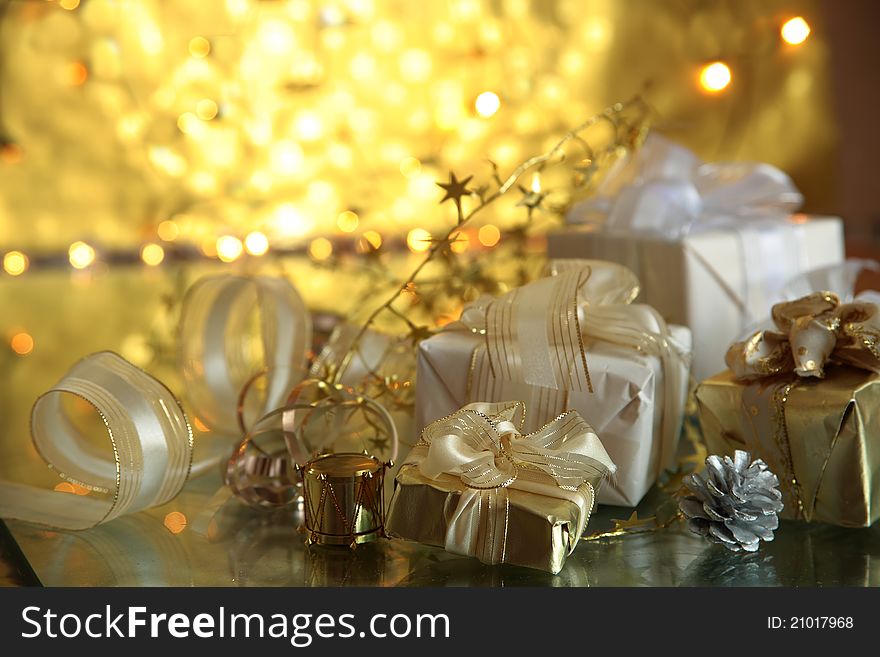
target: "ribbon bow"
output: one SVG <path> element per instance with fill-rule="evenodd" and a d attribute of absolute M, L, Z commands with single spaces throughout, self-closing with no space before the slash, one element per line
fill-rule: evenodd
<path fill-rule="evenodd" d="M 587 482 L 599 483 L 606 475 L 616 470 L 595 433 L 576 411 L 565 413 L 535 432 L 524 436 L 520 432 L 525 407 L 520 401 L 491 404 L 481 403 L 469 404 L 459 411 L 428 426 L 423 432 L 421 444 L 428 446 L 428 454 L 418 467 L 425 476 L 433 479 L 442 474 L 456 474 L 469 488 L 480 489 L 504 488 L 514 484 L 522 470 L 533 470 L 548 476 L 561 488 L 574 491 Z"/>
<path fill-rule="evenodd" d="M 874 372 L 880 372 L 880 308 L 877 304 L 863 301 L 841 304 L 838 296 L 830 292 L 815 292 L 799 299 L 773 305 L 771 316 L 779 331 L 767 330 L 758 331 L 744 341 L 733 344 L 726 354 L 725 361 L 738 379 L 751 380 L 793 370 L 798 376 L 824 378 L 824 365 L 830 360 L 836 361 Z"/>
<path fill-rule="evenodd" d="M 765 219 L 776 214 L 790 214 L 801 206 L 803 198 L 788 175 L 776 167 L 765 163 L 733 162 L 704 163 L 691 151 L 656 134 L 651 134 L 637 153 L 606 177 L 598 195 L 575 206 L 569 214 L 568 220 L 573 223 L 587 223 L 604 216 L 604 229 L 614 232 L 649 232 L 676 240 L 697 227 L 716 227 L 739 222 L 745 219 Z"/>
<path fill-rule="evenodd" d="M 448 521 L 444 548 L 453 553 L 475 556 L 485 563 L 496 564 L 505 560 L 510 500 L 508 490 L 517 490 L 565 499 L 577 505 L 579 510 L 577 527 L 570 528 L 568 552 L 572 551 L 585 528 L 594 503 L 596 487 L 616 469 L 594 431 L 575 410 L 565 413 L 535 432 L 525 435 L 520 433 L 525 406 L 520 402 L 470 404 L 448 417 L 435 421 L 424 430 L 420 441 L 411 453 L 407 463 L 416 465 L 425 477 L 432 479 L 448 476 L 460 479 L 465 486 Z M 553 572 L 559 572 L 562 562 L 553 566 Z"/>

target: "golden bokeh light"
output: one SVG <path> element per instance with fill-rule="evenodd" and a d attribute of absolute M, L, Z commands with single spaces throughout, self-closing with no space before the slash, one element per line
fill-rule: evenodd
<path fill-rule="evenodd" d="M 187 527 L 187 517 L 182 513 L 178 511 L 173 511 L 166 515 L 163 522 L 164 526 L 173 534 L 179 534 Z"/>
<path fill-rule="evenodd" d="M 405 157 L 400 163 L 399 168 L 402 175 L 408 179 L 412 179 L 418 177 L 421 172 L 421 163 L 417 158 L 411 157 Z"/>
<path fill-rule="evenodd" d="M 781 27 L 780 32 L 782 39 L 787 43 L 793 45 L 801 45 L 810 35 L 811 29 L 806 20 L 802 17 L 798 16 L 787 20 Z"/>
<path fill-rule="evenodd" d="M 165 259 L 165 252 L 162 246 L 154 243 L 150 243 L 143 246 L 140 256 L 144 263 L 149 266 L 158 266 Z"/>
<path fill-rule="evenodd" d="M 15 353 L 21 356 L 25 356 L 31 353 L 34 348 L 34 338 L 28 333 L 23 331 L 14 334 L 10 340 L 10 347 Z"/>
<path fill-rule="evenodd" d="M 72 11 L 79 7 L 80 3 L 80 0 L 59 0 L 59 6 L 69 11 Z"/>
<path fill-rule="evenodd" d="M 466 233 L 460 232 L 453 235 L 453 240 L 450 245 L 450 248 L 453 253 L 463 253 L 468 250 L 470 242 L 469 236 Z"/>
<path fill-rule="evenodd" d="M 479 229 L 478 234 L 478 241 L 484 246 L 488 248 L 494 247 L 500 241 L 501 235 L 500 229 L 496 226 L 492 224 L 486 224 Z"/>
<path fill-rule="evenodd" d="M 9 251 L 4 255 L 3 262 L 3 268 L 9 275 L 16 276 L 20 275 L 27 271 L 29 264 L 29 259 L 25 254 L 19 251 Z"/>
<path fill-rule="evenodd" d="M 223 235 L 216 240 L 216 254 L 219 259 L 224 262 L 232 262 L 236 260 L 242 255 L 243 249 L 242 241 L 237 237 L 230 235 Z"/>
<path fill-rule="evenodd" d="M 406 243 L 409 249 L 415 253 L 419 253 L 427 251 L 431 246 L 431 241 L 432 236 L 430 232 L 423 228 L 413 228 L 407 235 Z"/>
<path fill-rule="evenodd" d="M 322 261 L 327 259 L 333 254 L 333 245 L 327 238 L 320 237 L 313 240 L 310 244 L 308 250 L 310 256 L 317 261 Z"/>
<path fill-rule="evenodd" d="M 197 36 L 190 39 L 188 46 L 188 50 L 191 55 L 196 58 L 205 58 L 211 51 L 211 43 L 205 37 Z"/>
<path fill-rule="evenodd" d="M 69 261 L 72 266 L 77 269 L 84 269 L 89 266 L 95 261 L 96 253 L 92 246 L 82 241 L 77 241 L 70 245 L 68 252 Z"/>
<path fill-rule="evenodd" d="M 346 210 L 337 215 L 337 226 L 342 232 L 351 233 L 358 229 L 359 223 L 359 218 L 357 214 L 350 210 Z"/>
<path fill-rule="evenodd" d="M 198 101 L 196 105 L 196 114 L 198 118 L 204 121 L 208 121 L 213 119 L 217 116 L 219 109 L 217 104 L 213 99 L 205 98 Z"/>
<path fill-rule="evenodd" d="M 73 62 L 68 65 L 65 73 L 67 82 L 73 86 L 81 86 L 86 82 L 89 76 L 88 68 L 82 62 L 76 61 L 78 62 Z"/>
<path fill-rule="evenodd" d="M 484 118 L 488 118 L 496 114 L 500 108 L 501 102 L 499 96 L 495 93 L 491 91 L 485 91 L 477 96 L 474 104 L 477 114 Z"/>
<path fill-rule="evenodd" d="M 253 231 L 246 236 L 244 242 L 244 247 L 248 254 L 255 256 L 261 256 L 267 253 L 269 249 L 269 241 L 267 236 L 263 233 L 259 231 Z"/>
<path fill-rule="evenodd" d="M 706 65 L 700 70 L 699 81 L 701 88 L 705 91 L 711 93 L 717 93 L 722 91 L 730 85 L 732 78 L 732 74 L 730 68 L 723 62 L 716 61 Z"/>
<path fill-rule="evenodd" d="M 176 240 L 180 234 L 180 229 L 177 223 L 172 220 L 164 220 L 157 226 L 157 236 L 164 241 L 168 241 L 168 242 Z"/>
<path fill-rule="evenodd" d="M 374 230 L 369 230 L 363 233 L 362 238 L 370 248 L 374 250 L 378 250 L 382 246 L 383 240 L 381 234 Z"/>

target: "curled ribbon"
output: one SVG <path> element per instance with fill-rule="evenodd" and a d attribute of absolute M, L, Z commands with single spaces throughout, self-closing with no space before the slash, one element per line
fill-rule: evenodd
<path fill-rule="evenodd" d="M 548 266 L 549 276 L 515 289 L 499 298 L 482 297 L 464 308 L 459 323 L 449 328 L 462 327 L 485 336 L 487 353 L 493 376 L 546 388 L 593 392 L 584 340 L 597 340 L 625 346 L 661 359 L 664 373 L 663 416 L 661 428 L 661 455 L 658 466 L 662 471 L 673 463 L 683 407 L 680 389 L 689 369 L 688 351 L 671 337 L 666 321 L 649 305 L 632 303 L 639 293 L 639 281 L 630 269 L 616 263 L 582 259 L 552 260 Z"/>
<path fill-rule="evenodd" d="M 613 232 L 648 232 L 677 240 L 698 227 L 717 227 L 752 219 L 763 219 L 796 211 L 804 199 L 788 175 L 767 163 L 733 162 L 702 163 L 693 152 L 652 132 L 639 151 L 606 177 L 597 195 L 575 206 L 569 214 L 568 220 L 573 223 L 587 223 L 602 218 L 605 230 Z"/>
<path fill-rule="evenodd" d="M 34 446 L 45 462 L 65 480 L 84 487 L 96 495 L 75 496 L 65 492 L 51 491 L 14 483 L 0 482 L 0 517 L 18 519 L 65 529 L 87 529 L 120 516 L 168 502 L 181 490 L 190 473 L 193 447 L 192 433 L 184 412 L 173 394 L 157 380 L 113 352 L 99 352 L 77 362 L 58 383 L 34 403 L 31 419 L 31 435 Z M 93 406 L 103 421 L 112 450 L 112 458 L 96 449 L 89 438 L 71 420 L 61 402 L 64 395 L 76 396 Z"/>
<path fill-rule="evenodd" d="M 508 488 L 567 499 L 577 504 L 581 511 L 570 548 L 574 548 L 585 527 L 592 509 L 595 491 L 606 477 L 615 472 L 616 468 L 592 428 L 574 411 L 566 412 L 534 433 L 524 435 L 520 433 L 525 410 L 521 402 L 470 404 L 453 414 L 426 427 L 419 442 L 408 457 L 407 464 L 416 464 L 423 476 L 433 479 L 446 475 L 459 478 L 465 486 L 447 527 L 445 548 L 452 553 L 476 556 L 485 563 L 495 564 L 504 562 L 509 508 Z"/>
<path fill-rule="evenodd" d="M 742 342 L 737 342 L 730 347 L 725 358 L 727 365 L 738 379 L 752 380 L 785 372 L 794 372 L 800 377 L 824 378 L 824 366 L 832 360 L 874 372 L 880 372 L 880 308 L 877 304 L 863 301 L 841 304 L 838 296 L 830 292 L 816 292 L 796 300 L 779 303 L 773 306 L 771 316 L 778 330 L 760 330 Z"/>

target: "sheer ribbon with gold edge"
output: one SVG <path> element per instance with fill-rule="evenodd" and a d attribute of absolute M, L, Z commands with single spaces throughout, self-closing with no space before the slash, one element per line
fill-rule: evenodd
<path fill-rule="evenodd" d="M 748 381 L 783 373 L 793 372 L 799 376 L 823 378 L 825 364 L 832 360 L 874 372 L 880 372 L 880 308 L 877 304 L 863 301 L 841 304 L 837 295 L 830 292 L 815 292 L 796 300 L 779 303 L 773 306 L 771 315 L 777 330 L 761 330 L 742 342 L 734 343 L 726 353 L 725 362 L 737 378 Z"/>
<path fill-rule="evenodd" d="M 405 464 L 414 464 L 425 477 L 433 479 L 443 476 L 458 477 L 465 486 L 449 519 L 444 549 L 457 554 L 471 555 L 490 565 L 505 561 L 509 504 L 508 490 L 520 490 L 541 495 L 563 498 L 578 505 L 580 512 L 578 525 L 570 535 L 569 552 L 574 548 L 591 515 L 596 490 L 605 478 L 616 470 L 596 434 L 576 411 L 568 411 L 533 433 L 522 436 L 520 429 L 525 409 L 521 402 L 471 403 L 450 416 L 438 420 L 426 427 L 419 442 L 409 455 Z"/>
<path fill-rule="evenodd" d="M 196 282 L 187 293 L 181 313 L 179 336 L 179 360 L 187 388 L 187 397 L 197 417 L 213 430 L 223 434 L 239 434 L 237 407 L 241 391 L 257 370 L 266 372 L 263 398 L 255 414 L 258 418 L 282 403 L 290 391 L 305 375 L 307 354 L 311 341 L 311 320 L 305 305 L 295 288 L 281 277 L 220 275 L 206 277 Z M 217 450 L 208 458 L 201 459 L 195 474 L 216 463 L 227 454 L 228 445 L 217 442 Z M 260 346 L 252 335 L 254 322 L 258 325 Z"/>
<path fill-rule="evenodd" d="M 190 474 L 193 446 L 192 432 L 179 402 L 163 384 L 113 352 L 98 352 L 77 362 L 54 387 L 36 400 L 31 414 L 31 435 L 34 446 L 46 463 L 64 479 L 103 496 L 78 495 L 7 482 L 0 483 L 0 516 L 71 530 L 87 529 L 120 516 L 169 502 L 182 488 Z M 94 447 L 88 437 L 82 434 L 65 412 L 61 402 L 62 395 L 73 395 L 93 406 L 103 420 L 112 449 L 112 459 Z"/>
<path fill-rule="evenodd" d="M 554 390 L 593 392 L 584 340 L 598 340 L 632 348 L 642 353 L 660 358 L 664 373 L 663 410 L 658 468 L 660 472 L 673 466 L 683 403 L 679 391 L 689 368 L 680 366 L 687 357 L 686 351 L 672 339 L 666 321 L 650 306 L 632 303 L 639 293 L 639 282 L 628 268 L 611 262 L 577 259 L 560 259 L 549 262 L 547 270 L 550 276 L 516 289 L 496 300 L 484 297 L 465 307 L 459 322 L 450 326 L 451 331 L 463 327 L 485 336 L 487 353 L 492 376 Z"/>
<path fill-rule="evenodd" d="M 575 206 L 567 219 L 572 223 L 602 222 L 604 229 L 615 232 L 648 232 L 675 240 L 698 228 L 733 225 L 747 221 L 794 213 L 803 202 L 803 197 L 787 174 L 770 164 L 747 162 L 726 162 L 704 163 L 690 150 L 652 132 L 641 148 L 623 164 L 605 178 L 597 195 Z"/>

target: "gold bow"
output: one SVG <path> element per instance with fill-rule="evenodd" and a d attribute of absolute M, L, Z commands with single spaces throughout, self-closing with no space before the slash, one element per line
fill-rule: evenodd
<path fill-rule="evenodd" d="M 877 304 L 866 302 L 841 303 L 837 295 L 830 292 L 815 292 L 799 299 L 774 305 L 771 314 L 778 331 L 760 330 L 744 341 L 735 343 L 728 349 L 725 359 L 728 366 L 738 379 L 751 380 L 791 371 L 802 377 L 824 378 L 824 367 L 829 360 L 843 363 L 874 372 L 880 372 L 880 308 Z"/>

